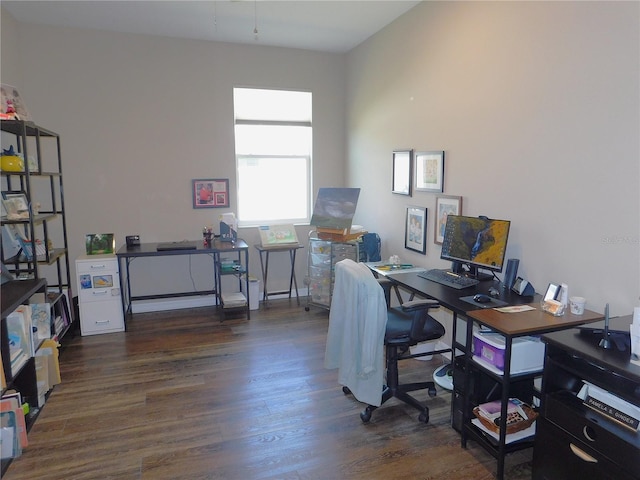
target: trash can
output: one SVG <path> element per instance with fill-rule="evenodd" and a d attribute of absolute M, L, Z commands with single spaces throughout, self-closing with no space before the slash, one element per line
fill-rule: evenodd
<path fill-rule="evenodd" d="M 255 277 L 249 275 L 249 310 L 258 310 L 259 306 L 260 294 L 259 295 L 260 284 L 259 280 Z"/>

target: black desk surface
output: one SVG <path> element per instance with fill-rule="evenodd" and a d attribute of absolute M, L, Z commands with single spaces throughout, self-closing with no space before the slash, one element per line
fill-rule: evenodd
<path fill-rule="evenodd" d="M 390 274 L 386 278 L 419 295 L 438 300 L 441 305 L 457 313 L 464 314 L 468 312 L 483 307 L 481 306 L 475 306 L 463 300 L 460 300 L 461 297 L 470 296 L 480 293 L 488 295 L 491 287 L 495 288 L 501 294 L 496 298 L 505 302 L 510 305 L 515 305 L 531 303 L 537 300 L 537 297 L 529 296 L 520 296 L 508 289 L 504 288 L 502 284 L 496 280 L 492 281 L 482 281 L 476 286 L 463 289 L 456 289 L 419 277 L 417 272 L 414 271 L 410 272 L 402 272 Z"/>
<path fill-rule="evenodd" d="M 614 346 L 611 350 L 605 350 L 599 347 L 600 335 L 584 335 L 579 327 L 543 335 L 542 338 L 546 343 L 563 348 L 591 361 L 597 365 L 605 365 L 613 371 L 633 379 L 640 384 L 640 366 L 630 362 L 630 350 L 620 351 Z M 629 333 L 629 326 L 632 322 L 632 315 L 610 319 L 610 329 Z M 604 329 L 604 320 L 584 326 L 591 329 Z"/>
<path fill-rule="evenodd" d="M 196 244 L 196 249 L 186 249 L 166 250 L 158 251 L 157 247 L 159 243 L 168 243 L 165 242 L 141 243 L 139 246 L 129 247 L 125 244 L 115 253 L 119 257 L 154 256 L 175 255 L 202 254 L 208 253 L 227 252 L 246 250 L 249 248 L 244 240 L 239 239 L 234 242 L 222 242 L 216 238 L 212 243 L 211 247 L 205 247 L 202 240 L 189 242 Z"/>

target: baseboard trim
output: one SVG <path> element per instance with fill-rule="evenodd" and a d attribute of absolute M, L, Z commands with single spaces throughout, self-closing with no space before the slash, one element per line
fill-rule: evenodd
<path fill-rule="evenodd" d="M 149 300 L 132 302 L 132 313 L 147 313 L 193 308 L 215 306 L 215 296 L 211 295 L 201 295 L 203 296 L 187 297 L 181 299 Z M 269 295 L 269 300 L 288 298 L 288 293 L 283 294 Z M 307 292 L 299 289 L 299 298 L 306 298 Z M 262 292 L 260 292 L 260 303 L 262 303 Z"/>

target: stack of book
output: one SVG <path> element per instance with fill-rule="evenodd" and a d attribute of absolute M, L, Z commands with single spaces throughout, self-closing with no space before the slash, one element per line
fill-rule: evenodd
<path fill-rule="evenodd" d="M 532 408 L 517 398 L 510 398 L 507 407 L 507 415 L 506 426 L 508 434 L 517 432 L 525 429 L 532 425 L 538 414 Z M 499 432 L 501 421 L 501 400 L 496 400 L 476 406 L 473 411 L 478 420 L 488 429 L 494 432 Z"/>
<path fill-rule="evenodd" d="M 246 298 L 243 293 L 239 292 L 234 293 L 221 293 L 223 308 L 228 309 L 239 308 L 244 307 L 248 304 Z"/>

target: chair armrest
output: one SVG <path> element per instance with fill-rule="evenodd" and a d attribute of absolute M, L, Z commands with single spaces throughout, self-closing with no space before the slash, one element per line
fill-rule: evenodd
<path fill-rule="evenodd" d="M 402 311 L 409 312 L 418 310 L 422 310 L 435 308 L 439 308 L 440 304 L 437 300 L 425 299 L 415 300 L 406 302 L 401 305 Z"/>

